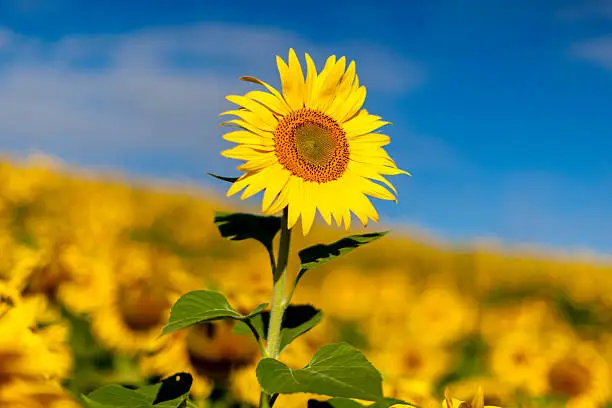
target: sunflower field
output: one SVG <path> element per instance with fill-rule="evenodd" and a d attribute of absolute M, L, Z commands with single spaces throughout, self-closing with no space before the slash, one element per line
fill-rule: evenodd
<path fill-rule="evenodd" d="M 207 191 L 126 181 L 120 177 L 96 177 L 39 161 L 16 162 L 4 159 L 0 167 L 0 255 L 0 407 L 80 407 L 78 396 L 110 382 L 135 388 L 180 371 L 193 374 L 192 398 L 202 407 L 256 407 L 260 391 L 254 371 L 259 352 L 256 342 L 226 321 L 208 323 L 160 337 L 172 304 L 183 294 L 194 289 L 219 289 L 238 310 L 249 311 L 272 295 L 267 256 L 255 243 L 235 243 L 222 239 L 212 220 L 215 210 L 228 210 L 228 205 Z M 451 246 L 415 238 L 395 230 L 382 245 L 375 242 L 308 275 L 294 295 L 297 302 L 311 304 L 325 311 L 320 324 L 290 345 L 280 359 L 291 367 L 303 367 L 320 345 L 339 340 L 358 346 L 383 374 L 385 393 L 423 407 L 439 407 L 446 387 L 458 398 L 468 400 L 477 385 L 484 389 L 485 405 L 600 407 L 611 406 L 612 362 L 612 266 L 593 257 L 540 254 L 535 251 L 506 251 L 493 245 Z M 338 232 L 315 225 L 310 236 L 296 235 L 297 246 L 312 240 L 337 240 Z M 306 407 L 307 394 L 281 395 L 278 407 Z"/>

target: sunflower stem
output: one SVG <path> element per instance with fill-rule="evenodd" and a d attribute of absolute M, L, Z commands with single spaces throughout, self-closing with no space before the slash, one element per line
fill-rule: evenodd
<path fill-rule="evenodd" d="M 271 358 L 277 359 L 280 353 L 280 335 L 283 316 L 286 306 L 284 296 L 287 277 L 287 267 L 290 245 L 291 231 L 288 227 L 288 208 L 285 206 L 281 220 L 281 232 L 279 250 L 277 263 L 273 275 L 274 285 L 271 305 L 271 311 L 267 341 L 267 356 Z"/>
<path fill-rule="evenodd" d="M 259 407 L 262 408 L 270 408 L 270 404 L 268 395 L 264 392 L 262 391 L 260 394 Z"/>

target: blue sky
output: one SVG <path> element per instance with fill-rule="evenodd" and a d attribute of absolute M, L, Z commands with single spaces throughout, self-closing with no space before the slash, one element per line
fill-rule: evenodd
<path fill-rule="evenodd" d="M 220 188 L 204 176 L 204 171 L 233 174 L 236 163 L 218 157 L 219 150 L 229 145 L 222 141 L 218 113 L 230 106 L 224 95 L 249 90 L 237 77 L 251 74 L 278 85 L 274 55 L 286 56 L 289 47 L 294 47 L 300 56 L 309 51 L 319 63 L 330 53 L 356 59 L 358 74 L 368 89 L 367 109 L 395 123 L 386 131 L 393 139 L 388 149 L 399 165 L 414 175 L 393 179 L 400 192 L 399 204 L 379 203 L 385 223 L 419 228 L 441 238 L 459 240 L 493 237 L 509 243 L 529 243 L 569 249 L 586 248 L 609 253 L 612 246 L 612 32 L 612 1 L 518 0 L 408 1 L 398 8 L 398 2 L 339 1 L 318 3 L 266 2 L 140 1 L 4 0 L 0 2 L 0 149 L 18 154 L 39 150 L 84 167 L 121 169 L 132 174 L 189 181 Z"/>

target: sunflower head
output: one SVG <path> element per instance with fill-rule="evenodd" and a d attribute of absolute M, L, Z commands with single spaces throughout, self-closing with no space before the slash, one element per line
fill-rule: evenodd
<path fill-rule="evenodd" d="M 268 92 L 256 90 L 243 96 L 231 95 L 226 98 L 241 108 L 222 113 L 239 117 L 223 124 L 235 126 L 239 129 L 225 134 L 224 138 L 239 145 L 221 153 L 226 157 L 246 161 L 237 168 L 245 173 L 229 188 L 228 197 L 243 190 L 242 199 L 246 199 L 264 190 L 262 210 L 269 215 L 288 208 L 288 227 L 292 228 L 301 216 L 304 236 L 310 231 L 317 210 L 329 225 L 333 218 L 339 227 L 343 222 L 349 231 L 351 223 L 351 212 L 357 216 L 364 226 L 371 220 L 378 221 L 378 214 L 367 196 L 396 201 L 396 190 L 384 176 L 409 173 L 399 169 L 383 148 L 390 141 L 389 136 L 374 132 L 388 123 L 362 109 L 366 94 L 365 87 L 360 85 L 353 60 L 347 67 L 345 58 L 329 57 L 319 74 L 310 55 L 306 54 L 306 76 L 292 48 L 287 63 L 277 56 L 277 63 L 282 86 L 282 93 L 268 84 L 253 77 L 240 78 L 246 81 L 262 85 Z"/>

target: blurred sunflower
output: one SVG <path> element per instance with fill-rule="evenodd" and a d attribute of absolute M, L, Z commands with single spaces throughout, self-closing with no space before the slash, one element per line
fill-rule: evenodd
<path fill-rule="evenodd" d="M 557 345 L 552 345 L 551 356 L 552 360 L 547 373 L 547 393 L 558 396 L 564 397 L 568 399 L 567 407 L 598 407 L 611 396 L 612 376 L 608 363 L 591 344 L 579 341 L 573 342 L 564 342 Z"/>
<path fill-rule="evenodd" d="M 239 145 L 222 153 L 225 157 L 247 161 L 237 169 L 245 172 L 230 188 L 227 195 L 231 196 L 246 188 L 241 198 L 246 199 L 265 189 L 261 210 L 271 215 L 288 206 L 288 227 L 293 227 L 301 215 L 304 236 L 310 231 L 317 209 L 327 224 L 332 225 L 332 216 L 339 227 L 344 222 L 346 229 L 350 228 L 352 211 L 365 226 L 371 220 L 378 221 L 378 214 L 367 196 L 388 200 L 395 200 L 396 189 L 383 175 L 409 174 L 399 169 L 383 148 L 391 141 L 388 136 L 373 132 L 388 123 L 362 109 L 366 94 L 365 87 L 360 86 L 353 61 L 346 67 L 346 58 L 329 57 L 319 74 L 311 57 L 305 53 L 307 70 L 305 78 L 294 49 L 289 50 L 288 65 L 278 56 L 277 61 L 282 87 L 282 94 L 268 84 L 253 77 L 240 78 L 264 86 L 270 93 L 255 90 L 243 96 L 231 95 L 226 98 L 242 108 L 222 113 L 239 117 L 226 123 L 242 129 L 224 135 L 225 139 Z M 386 188 L 374 181 L 385 183 Z"/>
<path fill-rule="evenodd" d="M 567 324 L 559 317 L 557 311 L 555 311 L 548 300 L 536 298 L 526 298 L 517 302 L 499 307 L 484 309 L 481 314 L 480 325 L 480 332 L 485 339 L 490 343 L 495 343 L 499 337 L 500 333 L 518 332 L 531 333 L 557 332 L 560 330 L 568 330 Z"/>
<path fill-rule="evenodd" d="M 0 283 L 0 406 L 9 408 L 34 407 L 79 407 L 60 386 L 60 382 L 68 377 L 72 368 L 72 355 L 67 344 L 68 328 L 66 324 L 58 321 L 58 315 L 51 310 L 45 298 L 41 296 L 22 298 L 17 291 L 4 283 Z"/>
<path fill-rule="evenodd" d="M 191 373 L 194 377 L 194 381 L 192 389 L 193 394 L 199 397 L 205 397 L 211 392 L 214 383 L 225 387 L 232 372 L 251 365 L 259 355 L 259 349 L 256 342 L 251 336 L 234 334 L 233 330 L 235 323 L 231 321 L 219 321 L 196 326 L 162 337 L 164 344 L 153 351 L 144 355 L 140 361 L 141 372 L 146 375 L 154 375 L 167 376 L 179 370 Z"/>
<path fill-rule="evenodd" d="M 164 341 L 159 335 L 167 321 L 172 304 L 196 282 L 182 267 L 180 259 L 166 252 L 160 251 L 153 246 L 135 243 L 126 243 L 109 254 L 110 264 L 104 259 L 99 260 L 99 266 L 111 271 L 113 278 L 105 283 L 109 285 L 110 293 L 104 298 L 102 303 L 90 312 L 92 319 L 92 330 L 104 345 L 112 349 L 129 353 L 152 350 L 161 345 Z"/>
<path fill-rule="evenodd" d="M 433 390 L 433 386 L 430 382 L 407 377 L 398 377 L 394 378 L 385 378 L 383 382 L 383 392 L 385 396 L 392 398 L 400 399 L 414 404 L 417 406 L 424 408 L 428 408 L 439 407 L 439 402 L 432 396 Z"/>
<path fill-rule="evenodd" d="M 430 345 L 404 339 L 404 343 L 396 345 L 394 348 L 386 348 L 380 351 L 370 353 L 371 360 L 386 378 L 395 378 L 400 377 L 411 378 L 417 380 L 421 380 L 431 384 L 435 383 L 441 376 L 449 371 L 451 360 L 450 355 L 444 348 Z"/>
<path fill-rule="evenodd" d="M 500 380 L 512 386 L 527 392 L 531 395 L 540 395 L 544 393 L 546 386 L 547 359 L 545 357 L 545 347 L 537 333 L 511 332 L 506 334 L 494 344 L 491 356 L 491 364 L 492 370 Z"/>
<path fill-rule="evenodd" d="M 478 311 L 475 302 L 468 296 L 462 293 L 449 283 L 445 285 L 435 284 L 427 287 L 414 302 L 407 325 L 411 333 L 419 337 L 421 342 L 435 345 L 448 344 L 472 332 L 475 326 Z"/>
<path fill-rule="evenodd" d="M 319 301 L 328 316 L 337 318 L 342 320 L 353 321 L 363 318 L 369 314 L 376 301 L 374 297 L 369 295 L 373 287 L 372 276 L 351 267 L 339 267 L 325 277 L 320 288 L 320 296 Z"/>
<path fill-rule="evenodd" d="M 206 278 L 210 279 L 212 287 L 214 284 L 214 289 L 223 293 L 233 307 L 250 312 L 258 305 L 267 301 L 271 294 L 271 288 L 270 281 L 271 277 L 269 256 L 263 251 L 258 251 L 255 253 L 246 253 L 241 257 L 237 259 L 221 260 L 209 263 L 208 270 L 212 271 L 206 274 Z"/>

